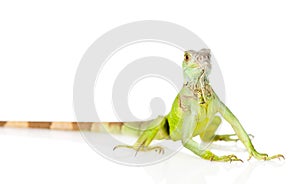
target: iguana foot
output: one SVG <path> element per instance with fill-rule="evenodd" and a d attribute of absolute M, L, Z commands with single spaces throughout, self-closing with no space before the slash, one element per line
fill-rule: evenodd
<path fill-rule="evenodd" d="M 272 156 L 268 156 L 268 154 L 260 153 L 256 151 L 253 151 L 250 155 L 248 159 L 248 162 L 252 157 L 252 156 L 257 159 L 260 160 L 270 160 L 278 158 L 280 160 L 281 158 L 284 159 L 286 158 L 281 154 L 274 155 Z"/>
<path fill-rule="evenodd" d="M 164 148 L 160 146 L 138 146 L 122 145 L 118 145 L 114 147 L 113 150 L 113 151 L 117 149 L 118 148 L 127 148 L 136 150 L 136 154 L 135 154 L 136 156 L 137 152 L 141 151 L 145 152 L 149 151 L 153 151 L 154 150 L 156 152 L 158 152 L 158 154 L 164 154 Z"/>
<path fill-rule="evenodd" d="M 219 156 L 215 155 L 215 154 L 208 150 L 204 151 L 201 155 L 200 154 L 201 158 L 212 161 L 227 162 L 238 161 L 242 162 L 244 161 L 240 159 L 236 156 L 232 154 L 231 155 Z"/>
<path fill-rule="evenodd" d="M 223 135 L 215 135 L 214 139 L 212 140 L 215 141 L 232 141 L 236 142 L 240 139 L 237 138 L 236 134 L 227 134 Z M 251 134 L 248 134 L 248 136 L 252 139 L 255 137 Z"/>

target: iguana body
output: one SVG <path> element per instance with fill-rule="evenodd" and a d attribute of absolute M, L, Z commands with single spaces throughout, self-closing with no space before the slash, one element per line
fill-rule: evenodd
<path fill-rule="evenodd" d="M 132 132 L 139 137 L 134 145 L 118 145 L 113 149 L 124 147 L 134 149 L 138 151 L 144 151 L 157 150 L 163 153 L 163 148 L 158 146 L 149 146 L 153 139 L 170 139 L 174 141 L 181 141 L 184 146 L 202 158 L 213 161 L 242 161 L 234 155 L 217 156 L 208 150 L 201 148 L 200 144 L 191 139 L 196 136 L 200 136 L 201 140 L 206 142 L 222 140 L 229 141 L 235 141 L 240 140 L 246 148 L 250 156 L 260 160 L 268 160 L 276 158 L 285 158 L 281 154 L 270 156 L 257 152 L 254 148 L 248 135 L 238 120 L 234 115 L 218 97 L 212 88 L 209 82 L 208 77 L 211 68 L 210 57 L 210 49 L 203 49 L 198 52 L 190 50 L 185 52 L 183 64 L 182 63 L 184 78 L 185 82 L 181 90 L 174 100 L 171 111 L 165 116 L 160 116 L 149 122 L 146 130 L 130 128 L 123 123 L 103 123 L 108 131 L 118 133 Z M 84 130 L 95 131 L 101 131 L 99 127 L 100 123 L 86 123 L 66 122 L 0 122 L 0 126 L 9 126 L 58 129 L 78 130 L 80 128 Z M 238 139 L 234 139 L 229 135 L 216 135 L 215 133 L 221 122 L 221 118 L 216 114 L 220 114 L 232 127 Z"/>

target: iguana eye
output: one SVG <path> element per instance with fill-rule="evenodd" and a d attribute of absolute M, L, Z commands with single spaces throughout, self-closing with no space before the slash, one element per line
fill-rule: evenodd
<path fill-rule="evenodd" d="M 189 59 L 189 55 L 186 53 L 185 52 L 184 59 L 186 61 L 190 60 Z"/>

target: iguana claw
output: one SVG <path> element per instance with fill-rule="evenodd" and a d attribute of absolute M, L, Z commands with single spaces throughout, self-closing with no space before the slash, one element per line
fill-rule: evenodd
<path fill-rule="evenodd" d="M 233 155 L 228 155 L 217 157 L 219 156 L 213 155 L 210 159 L 210 161 L 218 161 L 225 162 L 229 162 L 231 163 L 233 161 L 239 161 L 243 163 L 243 160 L 239 159 L 237 156 Z"/>
<path fill-rule="evenodd" d="M 201 155 L 202 158 L 212 161 L 227 162 L 238 161 L 243 162 L 243 160 L 239 159 L 236 155 L 230 154 L 232 155 L 218 156 L 216 155 L 210 151 L 206 150 L 207 151 L 204 151 Z"/>
<path fill-rule="evenodd" d="M 280 158 L 286 159 L 285 158 L 282 154 L 272 155 L 274 156 L 268 156 L 268 154 L 260 153 L 259 153 L 255 151 L 254 153 L 253 151 L 253 153 L 249 155 L 249 157 L 248 162 L 252 157 L 252 156 L 259 160 L 265 160 L 263 161 L 275 159 L 278 158 L 280 161 Z"/>

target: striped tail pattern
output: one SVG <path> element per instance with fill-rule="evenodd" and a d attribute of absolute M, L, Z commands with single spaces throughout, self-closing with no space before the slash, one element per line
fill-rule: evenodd
<path fill-rule="evenodd" d="M 141 125 L 147 123 L 145 122 L 91 122 L 52 122 L 40 121 L 42 122 L 36 121 L 0 121 L 0 127 L 17 128 L 30 128 L 47 129 L 54 130 L 73 131 L 77 131 L 82 130 L 80 131 L 101 132 L 107 132 L 115 134 L 121 134 L 137 136 L 141 134 L 142 130 Z"/>

